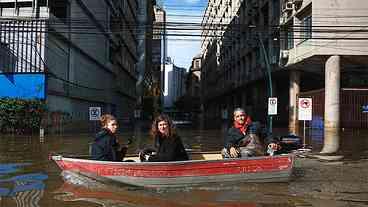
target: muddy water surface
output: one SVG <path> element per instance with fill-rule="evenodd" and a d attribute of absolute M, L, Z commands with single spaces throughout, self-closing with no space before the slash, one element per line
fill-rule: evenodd
<path fill-rule="evenodd" d="M 56 165 L 47 158 L 51 152 L 59 152 L 73 154 L 88 154 L 88 144 L 91 140 L 92 134 L 58 135 L 48 135 L 42 139 L 36 136 L 27 136 L 1 135 L 0 140 L 0 207 L 59 207 L 72 206 L 85 207 L 102 206 L 106 207 L 135 206 L 233 206 L 297 207 L 302 206 L 368 206 L 368 132 L 362 130 L 346 131 L 339 133 L 339 146 L 335 153 L 325 154 L 318 153 L 324 148 L 324 137 L 322 131 L 308 131 L 306 141 L 312 149 L 312 155 L 297 157 L 296 167 L 292 181 L 288 183 L 249 184 L 243 183 L 234 185 L 220 184 L 187 188 L 165 189 L 145 189 L 123 185 L 117 186 L 107 185 L 90 181 L 77 185 L 64 182 Z M 221 148 L 223 130 L 195 130 L 187 128 L 179 130 L 187 148 L 205 151 L 210 150 L 217 150 Z M 139 148 L 146 146 L 150 141 L 146 132 L 138 129 L 118 134 L 123 143 L 127 137 L 134 137 L 134 141 L 129 150 L 132 154 Z"/>

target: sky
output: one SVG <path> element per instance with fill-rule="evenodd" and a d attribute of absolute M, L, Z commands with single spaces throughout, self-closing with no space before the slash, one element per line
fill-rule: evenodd
<path fill-rule="evenodd" d="M 182 31 L 168 30 L 168 56 L 172 58 L 173 61 L 176 66 L 183 67 L 189 69 L 191 64 L 192 58 L 200 53 L 200 37 L 189 37 L 181 36 L 180 37 L 180 33 L 200 35 L 200 31 Z M 164 0 L 163 2 L 165 11 L 167 12 L 167 22 L 182 23 L 201 23 L 202 19 L 203 13 L 207 5 L 208 0 Z M 175 34 L 179 36 L 170 36 L 170 34 Z M 180 25 L 175 28 L 182 27 L 184 25 Z"/>

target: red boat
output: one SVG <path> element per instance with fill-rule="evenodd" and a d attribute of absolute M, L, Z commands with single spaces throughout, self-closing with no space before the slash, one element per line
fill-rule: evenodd
<path fill-rule="evenodd" d="M 52 158 L 63 171 L 69 171 L 102 181 L 114 181 L 131 185 L 149 187 L 177 187 L 206 184 L 211 183 L 238 182 L 284 182 L 289 181 L 292 173 L 294 162 L 294 155 L 289 155 L 267 156 L 246 158 L 242 159 L 222 159 L 220 153 L 193 153 L 190 161 L 164 162 L 119 162 L 99 161 L 59 155 L 52 156 Z M 128 157 L 124 159 L 137 160 L 139 157 Z"/>

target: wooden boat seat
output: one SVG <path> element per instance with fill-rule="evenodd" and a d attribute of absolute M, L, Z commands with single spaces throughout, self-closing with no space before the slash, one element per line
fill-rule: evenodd
<path fill-rule="evenodd" d="M 208 153 L 192 153 L 189 155 L 191 160 L 216 160 L 223 159 L 221 154 L 217 152 L 215 153 L 211 153 L 212 152 Z"/>
<path fill-rule="evenodd" d="M 206 153 L 200 152 L 190 152 L 192 153 L 188 153 L 190 160 L 216 160 L 223 159 L 220 153 L 218 152 L 204 152 Z M 128 156 L 124 158 L 124 161 L 132 160 L 136 162 L 140 162 L 140 160 L 138 156 Z"/>

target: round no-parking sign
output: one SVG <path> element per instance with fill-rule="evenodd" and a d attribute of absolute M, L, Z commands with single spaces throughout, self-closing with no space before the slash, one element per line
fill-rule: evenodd
<path fill-rule="evenodd" d="M 298 120 L 312 120 L 312 98 L 299 98 L 298 103 Z"/>

